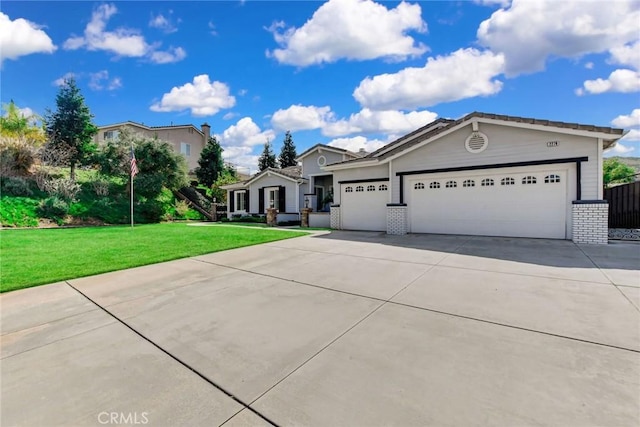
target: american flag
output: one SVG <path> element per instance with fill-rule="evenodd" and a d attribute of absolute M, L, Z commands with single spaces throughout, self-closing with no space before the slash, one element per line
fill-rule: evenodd
<path fill-rule="evenodd" d="M 131 150 L 131 162 L 130 160 L 131 175 L 132 179 L 135 175 L 137 175 L 139 171 L 138 169 L 136 160 L 133 148 Z"/>

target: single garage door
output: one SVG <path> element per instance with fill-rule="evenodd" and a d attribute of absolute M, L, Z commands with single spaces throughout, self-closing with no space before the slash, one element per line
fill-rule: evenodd
<path fill-rule="evenodd" d="M 367 230 L 382 231 L 386 230 L 386 205 L 388 202 L 388 181 L 382 181 L 378 182 L 372 182 L 349 184 L 341 183 L 341 194 L 340 207 L 342 228 L 348 230 Z"/>
<path fill-rule="evenodd" d="M 410 231 L 418 233 L 433 233 L 547 238 L 566 238 L 567 193 L 567 170 L 531 170 L 515 173 L 506 169 L 494 171 L 478 173 L 460 172 L 436 175 L 409 176 L 408 182 Z"/>

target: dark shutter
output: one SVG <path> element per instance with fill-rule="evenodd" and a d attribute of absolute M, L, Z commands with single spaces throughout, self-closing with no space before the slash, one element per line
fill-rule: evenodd
<path fill-rule="evenodd" d="M 264 214 L 265 210 L 264 203 L 264 186 L 263 188 L 259 188 L 259 212 L 260 214 Z"/>
<path fill-rule="evenodd" d="M 279 212 L 286 212 L 286 195 L 285 191 L 286 187 L 282 186 L 279 186 L 279 200 L 278 202 Z"/>
<path fill-rule="evenodd" d="M 229 194 L 229 208 L 230 212 L 234 212 L 235 211 L 234 207 L 235 199 L 235 193 L 234 191 L 230 191 Z"/>
<path fill-rule="evenodd" d="M 250 211 L 250 204 L 249 206 L 250 200 L 249 194 L 250 192 L 248 188 L 245 193 L 245 210 L 248 214 Z"/>

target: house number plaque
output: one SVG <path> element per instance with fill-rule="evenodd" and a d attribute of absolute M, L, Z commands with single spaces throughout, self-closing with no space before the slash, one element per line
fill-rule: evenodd
<path fill-rule="evenodd" d="M 556 147 L 560 144 L 559 143 L 558 141 L 548 141 L 547 143 L 546 141 L 546 146 L 549 147 Z"/>

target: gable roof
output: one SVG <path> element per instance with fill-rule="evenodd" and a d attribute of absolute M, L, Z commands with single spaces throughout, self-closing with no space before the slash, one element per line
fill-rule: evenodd
<path fill-rule="evenodd" d="M 258 173 L 245 182 L 246 186 L 254 182 L 262 177 L 267 174 L 274 174 L 282 177 L 289 180 L 296 181 L 296 182 L 302 180 L 301 170 L 301 166 L 292 166 L 285 168 L 281 169 L 275 168 L 268 168 Z"/>
<path fill-rule="evenodd" d="M 301 154 L 297 156 L 296 160 L 300 160 L 305 157 L 309 155 L 313 152 L 319 149 L 348 155 L 354 158 L 358 158 L 361 156 L 358 154 L 338 147 L 334 147 L 327 145 L 318 143 L 305 151 Z"/>
<path fill-rule="evenodd" d="M 191 124 L 172 125 L 156 126 L 148 126 L 138 122 L 130 121 L 124 122 L 106 125 L 98 126 L 98 129 L 101 130 L 107 128 L 130 126 L 136 127 L 151 131 L 154 130 L 168 129 L 179 128 L 192 128 L 202 135 L 204 135 L 201 129 L 198 129 L 195 125 Z"/>
<path fill-rule="evenodd" d="M 435 138 L 444 133 L 476 121 L 488 123 L 497 122 L 506 122 L 511 125 L 532 128 L 539 128 L 548 127 L 564 133 L 593 133 L 595 137 L 601 137 L 605 140 L 604 148 L 609 148 L 625 133 L 623 129 L 582 124 L 538 119 L 478 112 L 473 112 L 457 120 L 445 119 L 438 119 L 408 134 L 401 137 L 363 158 L 334 163 L 325 167 L 330 171 L 332 166 L 368 163 L 377 164 L 398 155 L 423 142 Z"/>

